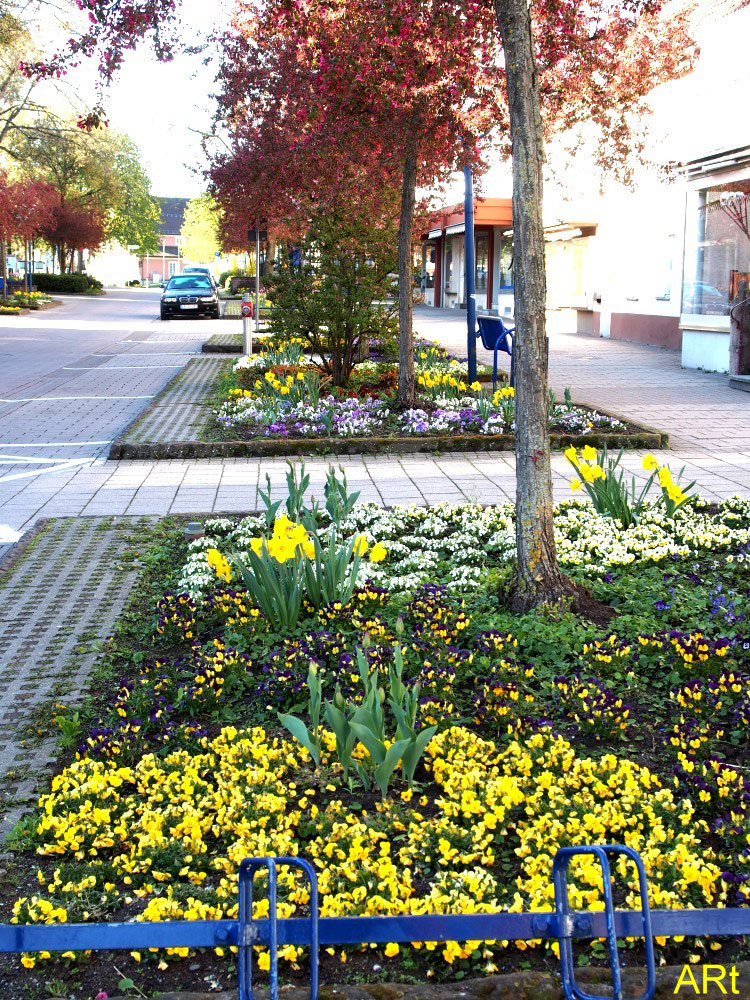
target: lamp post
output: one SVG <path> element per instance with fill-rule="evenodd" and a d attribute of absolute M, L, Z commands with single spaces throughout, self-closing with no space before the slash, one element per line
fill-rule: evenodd
<path fill-rule="evenodd" d="M 468 164 L 464 167 L 465 197 L 465 279 L 467 310 L 467 340 L 468 380 L 469 384 L 475 382 L 477 377 L 476 342 L 475 265 L 474 205 L 472 167 Z"/>

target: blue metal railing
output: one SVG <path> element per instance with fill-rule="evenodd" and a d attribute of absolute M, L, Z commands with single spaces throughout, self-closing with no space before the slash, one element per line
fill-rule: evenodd
<path fill-rule="evenodd" d="M 562 987 L 567 1000 L 605 1000 L 581 990 L 575 980 L 572 940 L 606 939 L 609 949 L 614 1000 L 653 1000 L 655 986 L 654 937 L 750 935 L 750 909 L 649 910 L 645 868 L 636 852 L 623 846 L 601 846 L 558 850 L 553 867 L 555 912 L 375 917 L 319 918 L 316 875 L 310 863 L 298 858 L 247 859 L 240 867 L 238 920 L 114 924 L 0 925 L 0 952 L 13 953 L 42 951 L 131 950 L 156 948 L 237 946 L 239 1000 L 252 1000 L 253 946 L 269 947 L 270 1000 L 278 1000 L 278 948 L 288 945 L 310 948 L 310 998 L 318 1000 L 318 953 L 320 947 L 371 944 L 462 941 L 557 940 L 560 951 Z M 571 858 L 582 855 L 594 855 L 602 866 L 604 881 L 604 911 L 575 913 L 569 909 L 567 874 Z M 310 917 L 278 919 L 277 913 L 277 874 L 279 866 L 298 868 L 310 882 Z M 638 998 L 624 997 L 616 940 L 626 938 L 644 938 L 646 958 L 646 988 Z M 634 863 L 638 873 L 641 902 L 641 911 L 616 911 L 609 858 L 623 855 Z M 252 882 L 257 871 L 268 872 L 269 917 L 252 920 Z"/>

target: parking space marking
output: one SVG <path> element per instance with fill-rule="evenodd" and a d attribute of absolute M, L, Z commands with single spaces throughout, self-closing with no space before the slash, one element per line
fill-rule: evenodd
<path fill-rule="evenodd" d="M 63 458 L 43 458 L 31 457 L 23 455 L 5 454 L 0 454 L 0 465 L 27 464 L 61 464 L 69 460 Z"/>
<path fill-rule="evenodd" d="M 196 354 L 196 351 L 169 352 L 163 351 L 157 351 L 153 352 L 126 352 L 120 352 L 108 354 L 94 354 L 93 357 L 112 358 L 116 357 L 121 358 L 125 356 L 130 357 L 143 357 L 166 356 L 192 356 Z M 142 343 L 150 343 L 148 340 Z"/>
<path fill-rule="evenodd" d="M 69 469 L 79 468 L 87 464 L 100 464 L 105 460 L 91 457 L 66 460 L 64 463 L 43 469 L 37 469 L 0 477 L 0 483 L 43 475 L 47 473 L 65 471 Z"/>
<path fill-rule="evenodd" d="M 13 448 L 31 448 L 54 447 L 74 447 L 93 446 L 111 444 L 113 440 L 109 440 L 74 442 L 45 442 L 23 443 L 0 443 L 0 448 L 10 447 Z"/>
<path fill-rule="evenodd" d="M 112 396 L 95 395 L 91 396 L 71 396 L 49 397 L 36 397 L 13 399 L 4 399 L 0 398 L 0 403 L 7 403 L 45 401 L 95 400 L 123 400 L 150 399 L 154 398 L 153 395 L 120 396 L 116 395 Z"/>
<path fill-rule="evenodd" d="M 79 370 L 83 371 L 92 370 L 98 371 L 129 370 L 156 369 L 169 368 L 180 368 L 184 366 L 177 364 L 169 364 L 165 365 L 141 365 L 119 366 L 89 366 L 65 367 L 61 370 L 71 370 L 75 371 Z"/>

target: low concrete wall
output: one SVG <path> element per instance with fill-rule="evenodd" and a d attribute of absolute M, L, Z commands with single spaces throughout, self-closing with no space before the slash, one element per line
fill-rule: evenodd
<path fill-rule="evenodd" d="M 725 373 L 729 371 L 729 332 L 719 331 L 682 329 L 682 364 L 683 368 L 699 369 L 712 372 L 721 372 Z"/>

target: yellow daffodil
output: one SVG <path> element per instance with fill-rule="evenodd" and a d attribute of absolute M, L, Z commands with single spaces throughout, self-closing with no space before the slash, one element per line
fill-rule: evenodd
<path fill-rule="evenodd" d="M 588 462 L 595 462 L 597 458 L 597 453 L 595 449 L 590 445 L 586 445 L 581 451 L 581 455 L 584 460 Z"/>
<path fill-rule="evenodd" d="M 653 455 L 649 453 L 643 457 L 642 466 L 645 471 L 654 471 L 658 470 L 659 466 L 657 460 Z"/>
<path fill-rule="evenodd" d="M 569 446 L 564 452 L 565 457 L 570 461 L 573 465 L 578 466 L 579 462 L 577 451 L 574 446 Z"/>
<path fill-rule="evenodd" d="M 367 553 L 369 546 L 366 536 L 362 535 L 356 536 L 353 546 L 353 551 L 355 555 L 363 556 Z"/>
<path fill-rule="evenodd" d="M 587 483 L 592 483 L 597 478 L 595 474 L 594 469 L 587 465 L 579 465 L 579 469 L 582 479 Z"/>
<path fill-rule="evenodd" d="M 571 480 L 570 485 L 571 491 L 576 492 L 582 490 L 582 484 L 580 480 L 574 478 Z"/>

